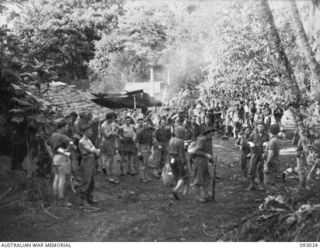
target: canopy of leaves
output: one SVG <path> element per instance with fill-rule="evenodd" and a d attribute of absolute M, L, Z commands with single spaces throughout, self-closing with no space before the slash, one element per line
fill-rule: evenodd
<path fill-rule="evenodd" d="M 11 17 L 14 24 L 15 31 L 20 38 L 22 51 L 31 58 L 35 58 L 39 61 L 43 62 L 45 66 L 49 67 L 58 73 L 57 78 L 68 82 L 74 79 L 83 78 L 87 78 L 87 68 L 89 60 L 93 58 L 94 54 L 94 41 L 100 39 L 103 33 L 108 33 L 117 26 L 117 18 L 121 11 L 121 1 L 92 1 L 76 0 L 72 1 L 66 0 L 53 0 L 49 1 L 44 0 L 28 1 L 22 4 L 20 10 L 11 13 Z"/>
<path fill-rule="evenodd" d="M 95 57 L 90 63 L 90 68 L 92 72 L 92 78 L 100 85 L 105 86 L 108 91 L 119 88 L 127 81 L 144 80 L 149 80 L 149 68 L 153 67 L 157 68 L 162 66 L 161 61 L 165 47 L 166 48 L 169 21 L 171 16 L 169 9 L 165 6 L 160 4 L 137 3 L 133 2 L 125 6 L 125 11 L 123 15 L 118 18 L 118 27 L 109 34 L 103 34 L 102 39 L 95 43 L 96 47 Z"/>

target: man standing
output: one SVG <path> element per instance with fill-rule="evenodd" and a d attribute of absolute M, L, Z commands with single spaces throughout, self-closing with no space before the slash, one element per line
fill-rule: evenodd
<path fill-rule="evenodd" d="M 71 173 L 71 162 L 69 157 L 70 155 L 70 150 L 74 148 L 72 139 L 65 135 L 68 130 L 68 123 L 64 120 L 60 120 L 57 125 L 58 127 L 58 131 L 52 134 L 46 142 L 45 144 L 48 152 L 52 160 L 52 165 L 54 174 L 53 187 L 53 191 L 54 197 L 58 199 L 59 203 L 68 206 L 72 205 L 69 203 L 64 201 L 64 187 L 67 175 Z"/>
<path fill-rule="evenodd" d="M 213 128 L 207 127 L 197 141 L 195 147 L 188 149 L 188 152 L 193 155 L 194 155 L 194 159 L 193 164 L 195 170 L 194 173 L 194 185 L 196 189 L 196 200 L 200 202 L 207 202 L 210 198 L 208 192 L 208 188 L 210 181 L 210 175 L 208 167 L 209 165 L 209 160 L 212 160 L 212 137 L 214 130 Z M 202 198 L 201 194 L 201 190 L 203 191 L 204 195 Z"/>
<path fill-rule="evenodd" d="M 200 128 L 198 124 L 197 123 L 197 117 L 193 115 L 191 118 L 191 125 L 190 127 L 193 132 L 195 138 L 197 138 L 200 134 Z"/>
<path fill-rule="evenodd" d="M 128 115 L 125 119 L 125 124 L 119 128 L 119 136 L 121 143 L 121 147 L 120 145 L 121 151 L 121 156 L 120 167 L 121 175 L 125 175 L 124 174 L 123 164 L 125 160 L 125 157 L 127 157 L 128 170 L 128 174 L 134 176 L 136 173 L 133 168 L 133 161 L 135 153 L 135 143 L 134 145 L 135 137 L 135 130 L 133 125 L 131 125 L 132 118 Z"/>
<path fill-rule="evenodd" d="M 125 108 L 121 110 L 123 111 L 122 112 L 119 119 L 119 125 L 121 126 L 125 124 L 125 120 L 127 116 L 128 112 L 129 111 Z"/>
<path fill-rule="evenodd" d="M 109 112 L 106 115 L 106 120 L 101 126 L 102 143 L 101 150 L 103 166 L 103 169 L 107 176 L 106 180 L 110 182 L 111 183 L 118 183 L 118 179 L 114 177 L 113 166 L 114 160 L 114 156 L 116 153 L 116 149 L 115 140 L 118 133 L 118 131 L 113 124 L 114 114 L 115 113 Z"/>
<path fill-rule="evenodd" d="M 172 193 L 175 199 L 178 200 L 179 198 L 179 194 L 178 196 L 179 191 L 184 185 L 186 181 L 188 178 L 188 173 L 186 167 L 186 159 L 184 149 L 184 140 L 183 140 L 185 129 L 180 126 L 176 128 L 175 133 L 175 137 L 172 137 L 169 142 L 169 154 L 170 164 L 172 171 L 176 184 L 175 188 L 173 189 Z"/>
<path fill-rule="evenodd" d="M 155 132 L 155 139 L 159 145 L 159 146 L 155 148 L 155 159 L 156 171 L 154 175 L 155 177 L 160 178 L 162 170 L 167 160 L 168 152 L 168 148 L 167 150 L 169 140 L 171 136 L 170 132 L 166 128 L 166 121 L 163 117 L 160 121 L 160 126 Z"/>
<path fill-rule="evenodd" d="M 148 183 L 151 179 L 149 177 L 149 163 L 148 161 L 151 154 L 151 148 L 154 143 L 156 147 L 158 145 L 155 143 L 154 136 L 154 128 L 153 128 L 151 119 L 148 119 L 147 122 L 142 130 L 137 134 L 137 138 L 136 139 L 138 151 L 139 165 L 140 181 L 144 183 Z"/>
<path fill-rule="evenodd" d="M 206 130 L 210 128 L 213 129 L 213 125 L 211 124 L 210 119 L 208 116 L 205 116 L 204 119 L 204 124 L 203 122 L 200 126 L 200 134 L 203 135 Z"/>
<path fill-rule="evenodd" d="M 80 165 L 81 173 L 81 183 L 80 187 L 81 205 L 84 206 L 88 206 L 88 203 L 92 205 L 97 202 L 93 197 L 93 193 L 95 182 L 94 178 L 95 174 L 95 156 L 99 156 L 100 150 L 95 148 L 90 139 L 93 133 L 91 126 L 87 126 L 82 129 L 83 134 L 84 134 L 82 138 L 79 142 L 79 148 L 81 155 L 81 161 Z"/>
<path fill-rule="evenodd" d="M 85 127 L 90 124 L 90 123 L 92 119 L 92 114 L 88 111 L 84 111 L 80 113 L 78 118 L 77 119 L 74 123 L 74 131 L 77 135 L 81 136 L 83 135 L 82 133 L 83 127 Z"/>
<path fill-rule="evenodd" d="M 254 126 L 254 121 L 257 110 L 255 103 L 252 99 L 249 103 L 249 117 L 250 127 L 253 128 Z"/>
<path fill-rule="evenodd" d="M 22 164 L 24 159 L 27 155 L 27 144 L 26 139 L 27 127 L 27 123 L 26 119 L 23 114 L 23 110 L 22 112 L 15 113 L 11 120 L 11 124 L 13 128 L 11 142 L 12 140 L 12 145 L 11 166 L 11 170 L 21 170 L 23 169 Z"/>
<path fill-rule="evenodd" d="M 250 137 L 248 142 L 251 148 L 251 155 L 249 172 L 250 184 L 247 190 L 252 190 L 256 189 L 256 185 L 255 181 L 256 175 L 257 169 L 258 171 L 259 180 L 259 184 L 258 186 L 259 190 L 263 190 L 263 168 L 264 158 L 263 160 L 264 147 L 267 143 L 269 139 L 269 137 L 267 133 L 265 133 L 264 124 L 261 122 L 257 124 L 257 127 L 255 131 Z"/>
<path fill-rule="evenodd" d="M 143 118 L 138 118 L 138 121 L 136 122 L 138 122 L 135 127 L 136 133 L 140 132 L 143 128 L 144 127 L 143 124 Z"/>
<path fill-rule="evenodd" d="M 271 124 L 271 120 L 272 110 L 270 108 L 268 103 L 265 103 L 264 110 L 264 121 L 266 130 L 268 130 Z"/>
<path fill-rule="evenodd" d="M 266 162 L 264 166 L 264 181 L 266 189 L 270 192 L 274 193 L 276 190 L 276 180 L 280 165 L 279 153 L 280 149 L 280 142 L 278 138 L 277 139 L 277 135 L 280 131 L 279 125 L 278 124 L 274 124 L 270 126 L 270 141 L 268 142 L 267 149 L 267 158 Z"/>
<path fill-rule="evenodd" d="M 137 122 L 138 122 L 135 126 L 136 135 L 135 140 L 135 151 L 134 164 L 134 168 L 137 173 L 139 170 L 139 165 L 138 154 L 137 156 L 138 152 L 138 148 L 137 143 L 136 137 L 137 139 L 137 134 L 142 130 L 144 126 L 143 123 L 143 118 L 141 117 L 139 118 L 138 118 Z"/>
<path fill-rule="evenodd" d="M 78 134 L 75 133 L 75 123 L 77 119 L 78 115 L 74 112 L 71 112 L 66 118 L 67 124 L 68 122 L 68 127 L 67 136 L 71 138 L 75 144 L 76 145 L 78 145 L 78 143 L 81 138 Z M 79 151 L 76 149 L 75 149 L 71 151 L 71 164 L 72 174 L 71 178 L 73 179 L 74 178 L 78 181 L 80 181 L 79 165 L 80 159 Z"/>
<path fill-rule="evenodd" d="M 251 127 L 246 127 L 243 129 L 243 133 L 241 138 L 239 138 L 239 143 L 241 152 L 240 161 L 240 167 L 242 172 L 242 176 L 245 178 L 247 178 L 247 170 L 248 172 L 247 166 L 248 156 L 250 153 L 250 147 L 248 143 L 249 138 L 251 133 L 250 128 Z"/>
<path fill-rule="evenodd" d="M 276 122 L 280 127 L 281 125 L 281 120 L 284 114 L 284 112 L 279 103 L 278 103 L 275 109 L 274 110 L 273 114 Z"/>

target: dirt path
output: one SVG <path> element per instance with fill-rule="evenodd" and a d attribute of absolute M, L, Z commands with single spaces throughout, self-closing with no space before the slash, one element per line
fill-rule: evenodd
<path fill-rule="evenodd" d="M 75 206 L 70 208 L 56 207 L 50 207 L 48 211 L 58 217 L 58 220 L 46 214 L 40 209 L 23 215 L 18 213 L 13 217 L 2 212 L 0 217 L 4 222 L 0 227 L 1 240 L 8 241 L 132 241 L 211 241 L 224 240 L 226 233 L 239 224 L 244 217 L 257 210 L 258 205 L 267 194 L 256 191 L 249 192 L 244 189 L 248 186 L 247 182 L 239 179 L 240 174 L 238 165 L 239 151 L 234 145 L 234 139 L 226 141 L 216 138 L 214 149 L 218 156 L 218 164 L 217 173 L 219 177 L 216 187 L 216 201 L 209 203 L 201 204 L 194 202 L 194 194 L 192 190 L 185 199 L 174 201 L 170 195 L 170 188 L 164 187 L 160 180 L 154 179 L 151 183 L 145 184 L 138 182 L 138 177 L 125 176 L 119 185 L 112 185 L 104 181 L 103 175 L 97 175 L 96 197 L 99 201 L 100 212 L 86 212 Z M 228 237 L 232 239 L 232 233 Z M 71 200 L 76 203 L 75 199 Z"/>

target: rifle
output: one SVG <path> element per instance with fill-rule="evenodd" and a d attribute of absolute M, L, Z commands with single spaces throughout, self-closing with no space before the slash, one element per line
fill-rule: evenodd
<path fill-rule="evenodd" d="M 217 156 L 214 157 L 213 168 L 212 183 L 212 193 L 211 197 L 212 201 L 215 200 L 215 190 L 216 174 L 217 160 Z"/>

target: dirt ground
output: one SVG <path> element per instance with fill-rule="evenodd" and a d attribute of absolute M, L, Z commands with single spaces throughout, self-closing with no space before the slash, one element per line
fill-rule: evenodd
<path fill-rule="evenodd" d="M 240 228 L 245 218 L 257 211 L 259 205 L 266 196 L 266 192 L 245 190 L 248 185 L 247 180 L 240 179 L 240 169 L 238 165 L 239 151 L 234 145 L 235 139 L 223 140 L 215 136 L 214 141 L 214 150 L 218 157 L 216 193 L 216 201 L 207 203 L 198 203 L 194 201 L 194 193 L 192 189 L 184 199 L 175 202 L 170 194 L 170 188 L 163 186 L 161 180 L 155 178 L 148 184 L 140 183 L 137 176 L 121 176 L 119 185 L 113 185 L 105 181 L 102 174 L 96 175 L 96 182 L 95 197 L 99 202 L 96 206 L 101 209 L 97 211 L 84 210 L 79 207 L 79 199 L 71 193 L 68 194 L 70 200 L 74 205 L 70 208 L 53 205 L 42 207 L 39 201 L 29 206 L 23 202 L 18 202 L 15 206 L 0 204 L 0 241 L 92 241 L 99 242 L 120 241 L 236 241 L 237 237 L 233 234 L 236 228 Z M 282 167 L 286 168 L 295 164 L 295 157 L 287 157 L 282 159 Z M 8 195 L 0 202 L 14 200 L 14 193 Z M 3 186 L 0 190 L 0 199 L 5 191 Z M 289 139 L 283 142 L 289 145 Z"/>

